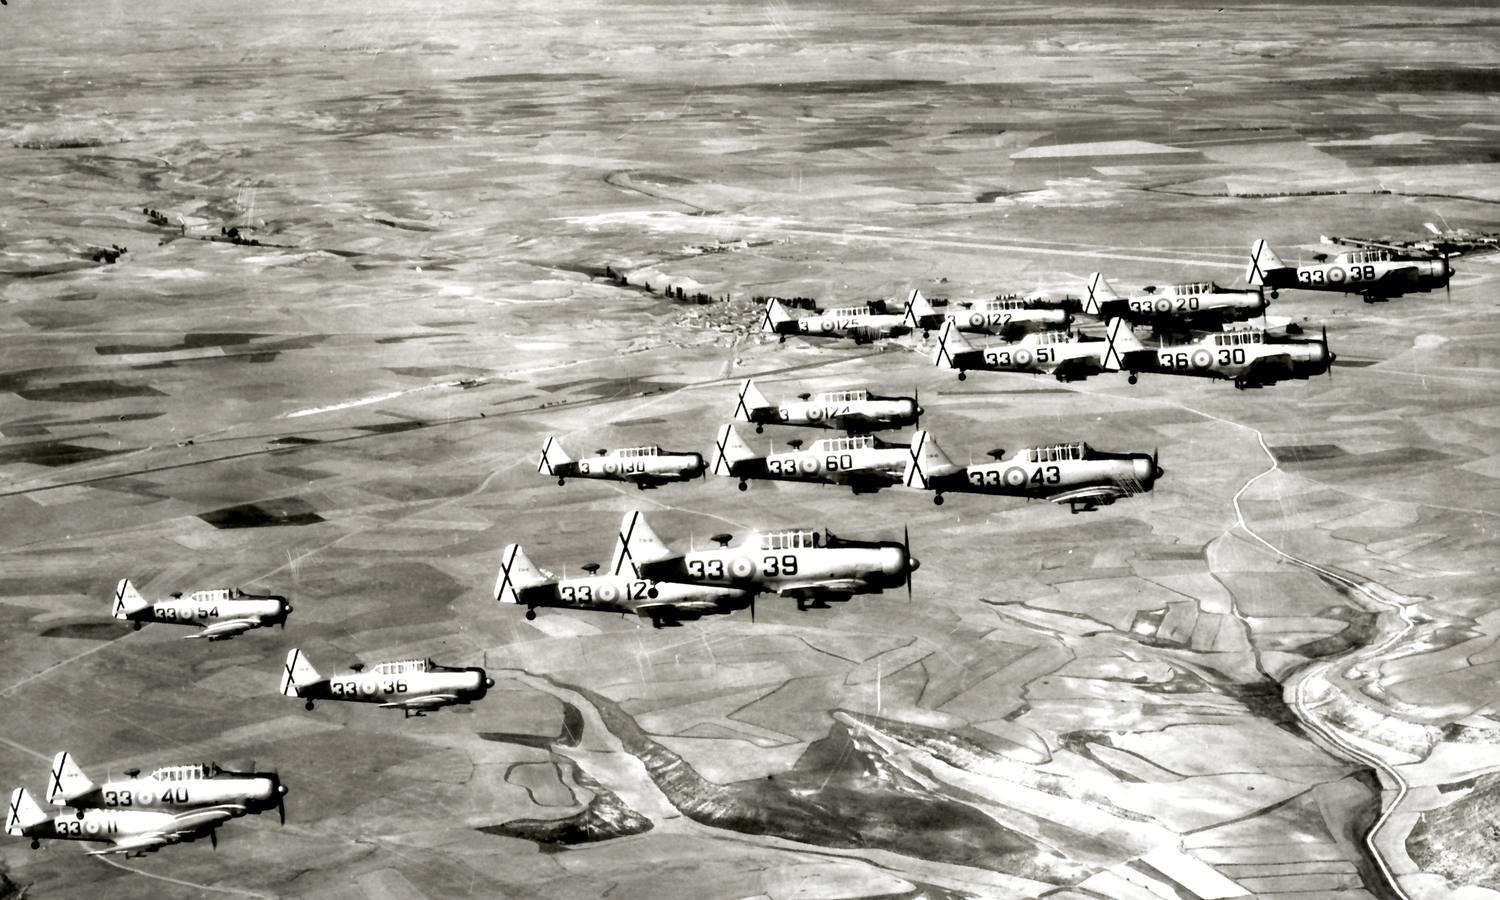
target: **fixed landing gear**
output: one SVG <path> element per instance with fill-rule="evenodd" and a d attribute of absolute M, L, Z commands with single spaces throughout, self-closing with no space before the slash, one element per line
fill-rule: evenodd
<path fill-rule="evenodd" d="M 561 477 L 557 478 L 557 482 L 559 486 L 563 486 L 565 483 L 565 479 Z"/>
<path fill-rule="evenodd" d="M 1138 383 L 1138 374 L 1133 372 L 1128 375 L 1127 380 L 1129 384 L 1134 385 Z"/>
<path fill-rule="evenodd" d="M 738 483 L 737 487 L 739 491 L 743 492 L 748 490 L 748 486 L 746 482 L 742 480 Z"/>
<path fill-rule="evenodd" d="M 965 381 L 967 377 L 966 372 L 961 370 L 957 377 L 959 381 Z"/>
<path fill-rule="evenodd" d="M 138 631 L 142 628 L 142 623 L 138 621 L 134 621 L 132 624 L 132 630 Z"/>
<path fill-rule="evenodd" d="M 528 608 L 525 613 L 525 617 L 528 621 L 536 619 L 536 612 L 534 608 Z"/>
<path fill-rule="evenodd" d="M 945 500 L 941 493 L 937 493 L 933 499 L 934 505 L 940 506 L 944 504 Z"/>
<path fill-rule="evenodd" d="M 35 850 L 39 849 L 41 845 L 39 840 L 33 839 L 30 843 L 30 849 Z"/>
<path fill-rule="evenodd" d="M 304 704 L 305 710 L 312 711 L 315 705 L 313 700 L 307 700 Z"/>
<path fill-rule="evenodd" d="M 758 435 L 764 433 L 764 424 L 757 424 L 755 430 Z"/>

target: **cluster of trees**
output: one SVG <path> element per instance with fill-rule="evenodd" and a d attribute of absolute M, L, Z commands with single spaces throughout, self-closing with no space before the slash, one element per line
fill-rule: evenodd
<path fill-rule="evenodd" d="M 122 255 L 128 252 L 128 248 L 113 243 L 110 248 L 94 248 L 90 253 L 90 259 L 94 262 L 102 262 L 106 264 L 113 264 Z"/>
<path fill-rule="evenodd" d="M 730 299 L 727 295 L 717 298 L 702 292 L 696 292 L 688 295 L 681 286 L 675 287 L 669 285 L 662 290 L 662 295 L 670 299 L 702 305 L 717 301 L 726 302 Z M 612 283 L 622 287 L 629 287 L 641 289 L 648 293 L 655 293 L 655 289 L 648 283 L 644 282 L 638 285 L 631 283 L 624 273 L 614 270 L 611 265 L 606 265 L 603 270 L 605 278 Z"/>

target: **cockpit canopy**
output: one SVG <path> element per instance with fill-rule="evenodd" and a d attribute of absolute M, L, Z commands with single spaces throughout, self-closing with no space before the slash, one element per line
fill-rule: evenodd
<path fill-rule="evenodd" d="M 808 451 L 819 453 L 839 453 L 857 450 L 874 449 L 876 445 L 876 437 L 869 435 L 852 435 L 847 437 L 821 439 L 814 442 Z"/>
<path fill-rule="evenodd" d="M 1211 335 L 1213 345 L 1222 347 L 1241 346 L 1255 344 L 1263 344 L 1265 340 L 1264 332 L 1259 330 L 1235 330 Z"/>
<path fill-rule="evenodd" d="M 830 308 L 824 311 L 821 315 L 833 317 L 849 317 L 867 315 L 870 311 L 868 307 L 864 306 L 854 306 L 848 307 Z"/>
<path fill-rule="evenodd" d="M 1036 345 L 1041 346 L 1056 344 L 1068 343 L 1072 341 L 1074 335 L 1070 332 L 1064 331 L 1044 331 L 1036 333 L 1032 336 Z"/>
<path fill-rule="evenodd" d="M 1011 311 L 1028 309 L 1027 302 L 1018 295 L 1003 295 L 993 299 L 981 301 L 978 305 L 983 311 Z"/>
<path fill-rule="evenodd" d="M 163 782 L 172 782 L 212 778 L 221 771 L 217 765 L 212 763 L 162 767 L 157 769 L 151 773 L 150 777 L 155 780 Z"/>
<path fill-rule="evenodd" d="M 1348 264 L 1361 264 L 1391 261 L 1394 257 L 1389 250 L 1382 249 L 1352 250 L 1337 256 L 1337 261 Z"/>
<path fill-rule="evenodd" d="M 819 393 L 812 398 L 812 402 L 819 403 L 838 403 L 859 402 L 869 400 L 869 392 L 863 388 L 851 390 L 831 391 Z"/>
<path fill-rule="evenodd" d="M 1176 296 L 1185 296 L 1214 293 L 1215 289 L 1213 282 L 1192 282 L 1169 285 L 1164 292 Z"/>
<path fill-rule="evenodd" d="M 375 665 L 372 670 L 375 674 L 386 675 L 401 675 L 413 673 L 421 673 L 430 671 L 435 667 L 430 659 L 408 659 L 382 662 Z"/>
<path fill-rule="evenodd" d="M 615 455 L 622 458 L 654 457 L 660 455 L 662 450 L 657 446 L 649 446 L 647 447 L 623 448 L 616 451 Z"/>
<path fill-rule="evenodd" d="M 812 530 L 785 530 L 760 534 L 760 550 L 785 550 L 819 548 L 823 546 L 823 536 L 820 532 Z"/>
<path fill-rule="evenodd" d="M 1081 441 L 1043 447 L 1029 448 L 1022 451 L 1022 455 L 1025 461 L 1033 463 L 1049 463 L 1085 459 L 1089 452 L 1088 446 Z"/>

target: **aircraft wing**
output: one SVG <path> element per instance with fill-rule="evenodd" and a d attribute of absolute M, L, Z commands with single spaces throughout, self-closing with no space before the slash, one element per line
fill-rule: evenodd
<path fill-rule="evenodd" d="M 379 708 L 423 709 L 436 707 L 457 702 L 458 696 L 454 693 L 436 693 L 407 698 L 403 700 L 379 704 Z"/>
<path fill-rule="evenodd" d="M 820 580 L 788 583 L 776 586 L 775 591 L 780 596 L 798 597 L 799 596 L 808 597 L 831 594 L 852 594 L 865 590 L 867 586 L 856 579 L 826 579 Z"/>
<path fill-rule="evenodd" d="M 167 834 L 159 832 L 123 838 L 103 849 L 86 851 L 88 855 L 99 856 L 121 853 L 126 854 L 135 854 L 153 852 L 171 843 L 172 839 Z"/>
<path fill-rule="evenodd" d="M 1411 289 L 1417 284 L 1420 278 L 1418 268 L 1414 265 L 1408 265 L 1389 269 L 1375 282 L 1374 286 L 1366 291 L 1367 294 L 1383 295 L 1388 294 L 1399 294 Z"/>
<path fill-rule="evenodd" d="M 1103 371 L 1097 358 L 1086 356 L 1075 356 L 1064 359 L 1053 368 L 1052 373 L 1064 380 L 1076 380 L 1085 378 Z"/>
<path fill-rule="evenodd" d="M 868 469 L 846 469 L 830 475 L 829 479 L 832 483 L 850 487 L 857 492 L 873 492 L 899 483 L 900 476 L 888 470 Z"/>
<path fill-rule="evenodd" d="M 1259 382 L 1264 383 L 1277 380 L 1281 377 L 1289 374 L 1293 369 L 1293 362 L 1289 353 L 1279 353 L 1258 357 L 1249 363 L 1241 377 L 1248 382 Z"/>
<path fill-rule="evenodd" d="M 1110 500 L 1116 499 L 1127 495 L 1123 489 L 1113 485 L 1095 485 L 1051 495 L 1046 499 L 1058 504 Z"/>
<path fill-rule="evenodd" d="M 643 487 L 650 488 L 655 488 L 667 483 L 670 480 L 658 474 L 644 473 L 635 473 L 637 474 L 627 475 L 625 480 Z"/>
<path fill-rule="evenodd" d="M 261 623 L 258 618 L 250 617 L 241 618 L 218 621 L 204 626 L 199 632 L 185 636 L 184 639 L 193 639 L 202 638 L 215 639 L 232 637 L 252 628 L 259 627 Z"/>

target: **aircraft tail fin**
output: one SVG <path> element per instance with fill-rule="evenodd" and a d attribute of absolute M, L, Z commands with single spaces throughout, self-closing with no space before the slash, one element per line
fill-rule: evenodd
<path fill-rule="evenodd" d="M 90 780 L 76 763 L 68 751 L 60 751 L 52 761 L 46 796 L 47 802 L 54 806 L 63 806 L 78 798 L 86 796 L 96 791 L 99 786 Z"/>
<path fill-rule="evenodd" d="M 1286 268 L 1285 264 L 1269 246 L 1264 239 L 1257 239 L 1252 246 L 1245 278 L 1246 282 L 1253 286 L 1265 286 L 1267 281 L 1266 276 L 1272 271 Z"/>
<path fill-rule="evenodd" d="M 917 430 L 912 437 L 910 448 L 910 456 L 904 473 L 903 484 L 908 487 L 928 488 L 931 476 L 946 474 L 959 470 L 926 430 Z"/>
<path fill-rule="evenodd" d="M 556 469 L 562 465 L 573 461 L 553 435 L 549 435 L 546 439 L 538 465 L 538 472 L 553 475 L 557 474 Z"/>
<path fill-rule="evenodd" d="M 1120 295 L 1116 292 L 1099 271 L 1091 274 L 1087 286 L 1087 293 L 1083 306 L 1083 312 L 1090 315 L 1099 315 L 1103 303 L 1121 299 Z"/>
<path fill-rule="evenodd" d="M 148 602 L 135 587 L 129 578 L 119 580 L 116 586 L 112 608 L 112 616 L 117 619 L 126 619 L 132 614 L 149 606 Z"/>
<path fill-rule="evenodd" d="M 1120 318 L 1110 318 L 1107 323 L 1107 338 L 1108 344 L 1101 368 L 1107 371 L 1119 371 L 1125 368 L 1124 357 L 1129 354 L 1147 349 L 1135 334 L 1129 322 Z"/>
<path fill-rule="evenodd" d="M 739 421 L 750 422 L 754 421 L 754 414 L 756 410 L 771 408 L 772 404 L 754 384 L 753 379 L 746 379 L 739 392 L 737 404 L 733 417 Z"/>
<path fill-rule="evenodd" d="M 302 689 L 325 680 L 300 650 L 294 647 L 286 657 L 279 691 L 285 696 L 299 696 Z"/>
<path fill-rule="evenodd" d="M 531 561 L 518 544 L 508 544 L 502 550 L 500 567 L 494 590 L 494 598 L 498 603 L 519 604 L 519 591 L 548 581 L 547 577 Z"/>
<path fill-rule="evenodd" d="M 792 330 L 788 327 L 795 321 L 793 317 L 779 300 L 775 298 L 770 298 L 767 303 L 761 326 L 762 333 L 777 334 L 786 334 Z"/>
<path fill-rule="evenodd" d="M 919 289 L 913 289 L 910 294 L 904 310 L 904 324 L 913 330 L 917 330 L 924 327 L 923 323 L 929 321 L 936 314 L 936 310 Z"/>
<path fill-rule="evenodd" d="M 754 458 L 755 453 L 738 434 L 731 424 L 722 425 L 716 436 L 715 445 L 710 468 L 714 475 L 733 476 L 736 464 L 744 460 Z"/>
<path fill-rule="evenodd" d="M 939 334 L 938 345 L 934 355 L 934 364 L 938 366 L 945 366 L 949 368 L 958 368 L 954 363 L 954 355 L 961 353 L 973 352 L 974 346 L 956 329 L 952 320 L 948 319 L 944 322 Z"/>
<path fill-rule="evenodd" d="M 13 836 L 23 836 L 29 829 L 49 820 L 50 816 L 38 805 L 25 788 L 17 788 L 11 794 L 5 826 L 6 833 Z"/>
<path fill-rule="evenodd" d="M 610 573 L 614 575 L 639 576 L 639 568 L 642 564 L 670 557 L 673 553 L 663 540 L 656 534 L 639 511 L 631 511 L 626 513 L 622 519 L 610 566 Z"/>

